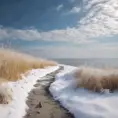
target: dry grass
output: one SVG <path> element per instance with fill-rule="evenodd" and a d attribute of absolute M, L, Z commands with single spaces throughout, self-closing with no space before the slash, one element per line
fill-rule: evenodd
<path fill-rule="evenodd" d="M 101 69 L 89 68 L 83 67 L 79 69 L 75 72 L 75 76 L 77 83 L 77 87 L 81 87 L 86 88 L 89 90 L 95 91 L 96 92 L 102 92 L 103 90 L 108 89 L 113 92 L 113 91 L 118 89 L 118 70 L 114 69 Z"/>
<path fill-rule="evenodd" d="M 40 68 L 44 68 L 48 66 L 55 66 L 56 64 L 55 62 L 46 60 L 40 59 L 24 54 L 13 51 L 10 50 L 0 49 L 0 78 L 3 78 L 9 81 L 18 81 L 16 80 L 21 79 L 20 75 L 22 74 L 20 73 L 24 73 L 29 70 L 34 69 Z"/>
<path fill-rule="evenodd" d="M 12 100 L 13 99 L 12 96 L 13 91 L 12 90 L 9 86 L 0 84 L 0 104 L 9 104 Z"/>
<path fill-rule="evenodd" d="M 0 104 L 8 104 L 12 101 L 13 97 L 12 99 L 12 93 L 13 93 L 11 88 L 9 87 L 11 86 L 7 86 L 9 85 L 5 83 L 9 83 L 7 82 L 9 81 L 3 78 L 0 78 Z"/>

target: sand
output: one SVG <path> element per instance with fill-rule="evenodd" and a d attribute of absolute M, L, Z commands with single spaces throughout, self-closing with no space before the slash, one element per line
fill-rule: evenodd
<path fill-rule="evenodd" d="M 55 101 L 54 100 L 50 93 L 48 89 L 50 85 L 54 80 L 55 79 L 55 75 L 60 71 L 63 70 L 63 67 L 60 67 L 60 69 L 56 71 L 46 75 L 45 77 L 41 78 L 41 80 L 38 80 L 36 84 L 34 85 L 35 87 L 29 94 L 27 102 L 27 104 L 29 108 L 27 111 L 26 117 L 25 115 L 24 118 L 73 118 L 73 115 L 72 115 L 65 109 L 61 106 L 60 106 L 59 102 Z"/>

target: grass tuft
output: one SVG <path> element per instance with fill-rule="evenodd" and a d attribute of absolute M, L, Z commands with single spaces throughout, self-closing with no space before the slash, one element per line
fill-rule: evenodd
<path fill-rule="evenodd" d="M 94 68 L 82 67 L 83 68 L 79 68 L 75 73 L 75 75 L 77 86 L 78 87 L 82 87 L 95 92 L 102 92 L 106 89 L 107 89 L 113 92 L 113 91 L 118 90 L 118 70 L 116 69 L 98 69 Z"/>

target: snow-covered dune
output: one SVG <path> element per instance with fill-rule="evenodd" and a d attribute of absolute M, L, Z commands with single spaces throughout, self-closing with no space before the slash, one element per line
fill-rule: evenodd
<path fill-rule="evenodd" d="M 110 93 L 107 92 L 102 94 L 103 93 L 97 93 L 89 91 L 85 89 L 79 88 L 76 87 L 76 80 L 74 77 L 77 68 L 75 67 L 63 65 L 61 66 L 64 66 L 64 70 L 63 70 L 57 74 L 56 79 L 51 85 L 49 89 L 53 96 L 55 100 L 61 101 L 60 102 L 61 104 L 73 114 L 74 114 L 75 118 L 118 118 L 118 111 L 117 113 L 118 107 L 118 92 Z M 28 94 L 33 87 L 37 80 L 49 73 L 50 73 L 60 68 L 58 67 L 60 66 L 56 66 L 54 67 L 50 67 L 43 69 L 32 70 L 27 76 L 24 76 L 23 74 L 23 79 L 16 82 L 11 82 L 5 85 L 11 87 L 13 91 L 13 100 L 10 104 L 6 105 L 0 105 L 0 118 L 23 118 L 24 115 L 25 117 L 26 112 L 27 111 L 25 111 L 27 107 L 26 102 Z"/>
<path fill-rule="evenodd" d="M 118 92 L 110 93 L 107 92 L 102 94 L 103 93 L 97 93 L 89 91 L 88 91 L 85 89 L 80 88 L 76 88 L 76 82 L 74 78 L 74 74 L 76 69 L 76 67 L 68 66 L 64 66 L 64 71 L 63 71 L 58 74 L 57 74 L 55 82 L 52 83 L 50 87 L 50 91 L 52 94 L 55 100 L 61 101 L 60 102 L 61 104 L 73 114 L 77 118 L 118 118 Z"/>
<path fill-rule="evenodd" d="M 7 105 L 0 105 L 0 118 L 23 118 L 23 117 L 26 113 L 25 111 L 27 107 L 26 102 L 28 94 L 29 93 L 32 88 L 33 90 L 33 86 L 36 82 L 36 81 L 47 74 L 52 72 L 58 69 L 59 67 L 57 66 L 53 66 L 55 67 L 50 67 L 43 69 L 39 69 L 33 70 L 26 76 L 28 77 L 23 76 L 23 79 L 16 82 L 11 82 L 7 84 L 6 85 L 6 86 L 10 86 L 12 88 L 13 92 L 13 99 L 11 103 Z"/>

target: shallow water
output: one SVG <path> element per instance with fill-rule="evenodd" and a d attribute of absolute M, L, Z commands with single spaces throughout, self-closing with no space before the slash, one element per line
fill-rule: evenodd
<path fill-rule="evenodd" d="M 107 58 L 103 59 L 99 58 L 101 59 L 52 59 L 58 62 L 58 63 L 74 66 L 81 66 L 85 65 L 85 66 L 100 67 L 109 67 L 118 68 L 118 59 L 116 58 Z"/>

